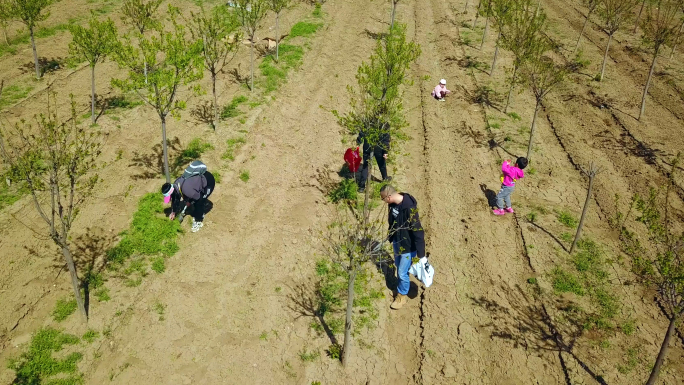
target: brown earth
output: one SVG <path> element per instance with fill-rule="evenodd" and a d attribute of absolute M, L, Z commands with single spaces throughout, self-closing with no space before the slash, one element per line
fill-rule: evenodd
<path fill-rule="evenodd" d="M 323 5 L 325 25 L 311 40 L 302 65 L 270 99 L 248 111 L 244 125 L 233 118 L 214 132 L 190 112 L 209 96 L 188 96 L 188 109 L 181 120 L 169 122 L 170 138 L 178 137 L 180 149 L 194 137 L 206 138 L 216 148 L 202 157 L 211 169 L 220 170 L 223 180 L 212 197 L 214 205 L 201 232 L 180 236 L 181 251 L 169 260 L 164 275 L 153 274 L 131 289 L 114 276 L 108 280 L 112 301 L 92 304 L 89 328 L 109 332 L 93 344 L 80 347 L 86 356 L 80 367 L 88 384 L 266 384 L 274 383 L 371 384 L 400 383 L 415 384 L 632 384 L 645 382 L 668 323 L 650 293 L 637 284 L 623 263 L 611 264 L 609 282 L 623 304 L 619 317 L 635 319 L 636 333 L 583 331 L 562 309 L 581 298 L 553 295 L 549 275 L 556 265 L 568 265 L 567 245 L 558 239 L 565 230 L 556 220 L 552 210 L 568 210 L 578 216 L 587 190 L 578 168 L 593 160 L 602 167 L 584 234 L 602 244 L 608 259 L 619 260 L 616 236 L 606 223 L 614 214 L 614 193 L 625 197 L 663 183 L 670 158 L 682 148 L 682 53 L 662 60 L 649 96 L 646 119 L 636 122 L 643 82 L 650 62 L 637 37 L 619 32 L 610 53 L 606 79 L 601 84 L 590 80 L 598 72 L 606 37 L 594 24 L 581 43 L 590 66 L 547 99 L 540 115 L 532 166 L 513 196 L 516 215 L 494 218 L 487 201 L 498 190 L 499 162 L 523 153 L 534 106 L 530 92 L 515 94 L 511 110 L 522 118 L 518 122 L 495 109 L 471 102 L 477 86 L 488 85 L 505 95 L 505 67 L 510 66 L 510 54 L 502 52 L 494 77 L 489 76 L 489 63 L 480 70 L 461 66 L 467 59 L 490 63 L 497 31 L 491 29 L 483 51 L 460 42 L 467 36 L 480 39 L 461 23 L 473 19 L 474 3 L 464 15 L 465 0 L 401 1 L 396 18 L 408 24 L 408 36 L 421 45 L 422 55 L 410 71 L 413 84 L 405 89 L 409 140 L 402 149 L 409 153 L 395 162 L 397 185 L 417 197 L 436 274 L 432 288 L 413 287 L 410 303 L 400 311 L 388 311 L 392 292 L 387 288 L 376 327 L 354 340 L 354 356 L 346 371 L 323 353 L 332 341 L 311 331 L 312 311 L 306 300 L 312 294 L 314 265 L 320 247 L 316 234 L 329 223 L 333 208 L 324 195 L 326 179 L 336 178 L 345 144 L 330 109 L 347 110 L 347 84 L 353 84 L 356 69 L 376 44 L 371 36 L 386 29 L 389 9 L 384 2 L 330 0 Z M 60 256 L 29 228 L 42 229 L 29 200 L 23 199 L 0 212 L 0 290 L 3 305 L 0 311 L 0 361 L 19 354 L 34 331 L 49 324 L 80 335 L 85 330 L 75 315 L 60 325 L 49 317 L 56 301 L 71 294 Z M 158 119 L 143 106 L 99 118 L 99 129 L 110 134 L 99 171 L 103 181 L 75 225 L 74 239 L 83 256 L 101 256 L 127 227 L 141 195 L 158 190 L 160 180 L 154 144 L 159 141 Z M 38 83 L 17 69 L 32 60 L 29 46 L 14 55 L 1 56 L 0 77 L 34 86 L 31 96 L 3 112 L 9 121 L 30 116 L 44 104 L 46 83 L 53 82 L 65 107 L 70 92 L 86 112 L 90 80 L 87 69 L 61 69 Z M 550 35 L 562 43 L 569 58 L 586 10 L 573 2 L 543 0 L 551 22 Z M 658 383 L 676 385 L 684 372 L 682 339 L 677 335 Z M 90 2 L 60 1 L 46 24 L 55 25 L 99 5 Z M 39 41 L 40 56 L 65 57 L 70 34 L 61 32 Z M 233 162 L 221 159 L 226 141 L 241 130 L 248 130 L 247 141 Z M 98 91 L 113 94 L 108 78 L 124 74 L 110 62 L 98 66 Z M 221 104 L 247 91 L 225 74 L 220 82 Z M 442 76 L 454 94 L 444 103 L 433 102 L 428 93 Z M 286 12 L 281 25 L 290 26 L 310 14 L 311 7 L 300 5 Z M 617 370 L 627 362 L 626 350 L 637 347 L 638 361 L 629 373 Z M 249 53 L 245 48 L 232 66 L 247 74 Z M 523 218 L 539 205 L 550 211 L 531 224 Z M 322 357 L 310 364 L 299 359 L 300 351 L 321 351 Z M 163 322 L 152 309 L 158 302 L 167 306 Z M 2 368 L 0 382 L 12 383 L 13 371 Z M 526 281 L 536 277 L 544 294 L 538 295 Z M 247 184 L 237 179 L 240 170 L 250 170 Z M 183 2 L 184 9 L 196 7 L 192 2 Z M 502 144 L 492 150 L 489 139 Z"/>

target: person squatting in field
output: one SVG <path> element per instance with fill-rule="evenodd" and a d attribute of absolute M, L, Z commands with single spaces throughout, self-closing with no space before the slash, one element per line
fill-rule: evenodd
<path fill-rule="evenodd" d="M 399 193 L 391 185 L 384 185 L 380 191 L 381 199 L 388 204 L 389 240 L 393 245 L 398 281 L 396 297 L 391 305 L 391 309 L 399 309 L 407 303 L 407 296 L 410 288 L 409 271 L 415 257 L 421 258 L 425 256 L 424 230 L 421 224 L 417 208 L 417 200 L 408 193 Z"/>
<path fill-rule="evenodd" d="M 379 138 L 378 144 L 372 147 L 368 143 L 365 132 L 361 131 L 357 138 L 357 145 L 360 145 L 363 141 L 363 160 L 361 178 L 358 184 L 359 187 L 358 192 L 364 192 L 366 183 L 368 177 L 369 169 L 370 154 L 372 150 L 382 177 L 383 181 L 388 182 L 393 179 L 387 175 L 386 161 L 390 148 L 390 133 L 386 132 L 382 133 Z"/>
<path fill-rule="evenodd" d="M 496 197 L 497 203 L 497 208 L 492 211 L 496 215 L 503 215 L 506 213 L 513 213 L 514 211 L 511 204 L 511 195 L 515 188 L 516 181 L 519 179 L 524 178 L 524 174 L 523 170 L 528 164 L 528 160 L 524 157 L 518 157 L 514 166 L 512 165 L 510 160 L 505 160 L 502 164 L 502 171 L 503 175 L 501 179 L 502 183 L 501 189 Z M 504 203 L 505 202 L 506 207 L 504 210 Z"/>
<path fill-rule="evenodd" d="M 439 84 L 436 86 L 432 92 L 432 97 L 433 97 L 439 101 L 445 101 L 444 99 L 447 95 L 451 93 L 451 91 L 446 88 L 446 81 L 445 79 L 441 79 Z"/>
<path fill-rule="evenodd" d="M 200 161 L 193 161 L 184 172 L 182 176 L 175 180 L 173 184 L 166 183 L 162 186 L 161 191 L 164 197 L 164 204 L 171 203 L 172 210 L 169 219 L 174 220 L 178 212 L 179 221 L 182 222 L 187 208 L 192 206 L 193 221 L 192 232 L 196 232 L 203 227 L 206 205 L 209 197 L 212 193 L 215 187 L 215 178 L 210 172 L 206 171 L 206 165 Z"/>

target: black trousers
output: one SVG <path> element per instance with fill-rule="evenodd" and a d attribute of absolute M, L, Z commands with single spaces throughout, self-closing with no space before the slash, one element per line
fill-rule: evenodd
<path fill-rule="evenodd" d="M 364 143 L 363 150 L 363 162 L 361 175 L 361 179 L 359 182 L 359 188 L 365 188 L 366 181 L 368 177 L 369 160 L 371 151 L 371 147 Z M 374 157 L 383 179 L 387 179 L 386 161 L 383 155 L 384 151 L 381 146 L 377 146 L 373 149 Z"/>
<path fill-rule="evenodd" d="M 202 222 L 204 218 L 206 206 L 207 206 L 208 198 L 213 192 L 215 187 L 215 178 L 210 172 L 206 171 L 204 175 L 207 181 L 207 186 L 203 196 L 198 200 L 194 202 L 193 207 L 193 217 L 196 222 Z"/>

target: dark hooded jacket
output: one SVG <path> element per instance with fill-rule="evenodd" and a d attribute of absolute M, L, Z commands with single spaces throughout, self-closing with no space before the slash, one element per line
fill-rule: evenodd
<path fill-rule="evenodd" d="M 417 252 L 417 257 L 422 258 L 425 254 L 424 230 L 420 222 L 417 206 L 417 200 L 408 193 L 400 193 L 404 198 L 401 204 L 390 204 L 388 216 L 389 226 L 389 240 L 394 243 L 398 243 L 399 249 L 402 253 Z"/>
<path fill-rule="evenodd" d="M 195 175 L 188 178 L 179 177 L 179 178 L 175 180 L 174 185 L 176 190 L 179 194 L 174 193 L 172 200 L 172 208 L 174 212 L 180 211 L 183 205 L 193 203 L 197 201 L 204 196 L 208 185 L 208 178 L 213 180 L 213 176 L 210 176 L 208 171 L 200 175 Z"/>

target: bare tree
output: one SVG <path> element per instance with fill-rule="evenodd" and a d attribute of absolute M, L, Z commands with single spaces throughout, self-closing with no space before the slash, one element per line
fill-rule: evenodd
<path fill-rule="evenodd" d="M 281 12 L 289 6 L 292 0 L 268 0 L 270 8 L 275 12 L 276 16 L 275 36 L 276 44 L 276 62 L 280 61 L 279 60 L 279 47 L 280 43 L 279 24 L 280 16 Z"/>
<path fill-rule="evenodd" d="M 236 14 L 250 41 L 250 69 L 251 73 L 250 78 L 250 91 L 254 92 L 254 47 L 256 43 L 256 33 L 260 26 L 261 22 L 269 9 L 267 0 L 235 0 L 236 5 L 235 10 Z"/>
<path fill-rule="evenodd" d="M 582 212 L 579 224 L 572 244 L 568 253 L 572 254 L 577 243 L 580 238 L 586 215 L 587 214 L 589 205 L 591 201 L 594 179 L 602 170 L 592 162 L 587 169 L 581 168 L 583 174 L 585 174 L 589 179 L 589 183 L 587 191 L 587 194 Z"/>
<path fill-rule="evenodd" d="M 23 181 L 31 196 L 35 209 L 47 226 L 49 237 L 60 250 L 70 273 L 73 292 L 76 302 L 84 321 L 88 320 L 80 290 L 79 280 L 73 258 L 70 237 L 72 226 L 85 200 L 92 196 L 93 189 L 99 179 L 96 173 L 96 160 L 101 151 L 102 138 L 96 131 L 86 131 L 78 126 L 75 103 L 72 94 L 70 119 L 65 120 L 57 117 L 54 94 L 48 91 L 48 105 L 45 113 L 34 116 L 35 125 L 22 120 L 12 128 L 0 127 L 0 153 L 4 162 L 8 165 L 11 171 L 12 179 Z"/>
<path fill-rule="evenodd" d="M 581 0 L 587 8 L 587 14 L 581 31 L 576 43 L 575 47 L 573 51 L 573 55 L 576 53 L 579 47 L 581 39 L 585 31 L 589 21 L 592 14 L 596 9 L 600 3 L 601 0 Z"/>
<path fill-rule="evenodd" d="M 202 56 L 204 60 L 204 68 L 211 74 L 213 100 L 214 118 L 212 125 L 214 129 L 218 126 L 219 117 L 216 84 L 217 76 L 230 61 L 228 56 L 232 53 L 234 54 L 229 58 L 232 59 L 240 46 L 241 34 L 237 32 L 240 24 L 234 13 L 229 12 L 225 7 L 215 7 L 209 16 L 202 7 L 200 13 L 191 13 L 192 20 L 189 24 L 189 28 L 194 39 L 200 41 L 202 45 Z"/>
<path fill-rule="evenodd" d="M 35 41 L 35 29 L 38 23 L 44 21 L 49 17 L 49 12 L 45 9 L 56 0 L 11 0 L 11 14 L 18 18 L 23 23 L 28 27 L 32 46 L 36 76 L 39 80 L 42 76 Z"/>
<path fill-rule="evenodd" d="M 674 334 L 677 321 L 681 319 L 684 312 L 684 286 L 681 281 L 684 276 L 684 233 L 677 232 L 673 216 L 674 209 L 671 205 L 670 198 L 675 188 L 675 175 L 679 168 L 681 152 L 674 159 L 667 183 L 663 188 L 657 189 L 652 188 L 648 197 L 635 196 L 627 214 L 618 213 L 618 228 L 620 232 L 621 248 L 631 258 L 633 270 L 644 284 L 655 290 L 659 303 L 665 311 L 669 324 L 656 360 L 646 385 L 654 385 L 667 354 L 671 338 Z M 635 221 L 644 225 L 649 237 L 642 238 L 626 227 L 629 214 L 635 206 L 638 213 Z M 620 218 L 624 218 L 623 224 L 620 226 Z"/>
<path fill-rule="evenodd" d="M 653 49 L 653 55 L 652 62 L 644 89 L 642 97 L 641 107 L 638 119 L 640 121 L 645 112 L 647 95 L 659 52 L 663 46 L 672 42 L 675 38 L 679 26 L 677 14 L 681 5 L 681 0 L 656 0 L 654 4 L 649 4 L 646 16 L 642 24 L 642 28 L 644 32 L 644 40 L 648 42 Z"/>
<path fill-rule="evenodd" d="M 639 0 L 601 0 L 601 7 L 599 7 L 599 12 L 604 23 L 603 28 L 604 32 L 608 35 L 608 42 L 607 40 L 599 81 L 603 80 L 610 44 L 614 35 L 627 20 L 631 17 L 633 9 Z"/>

